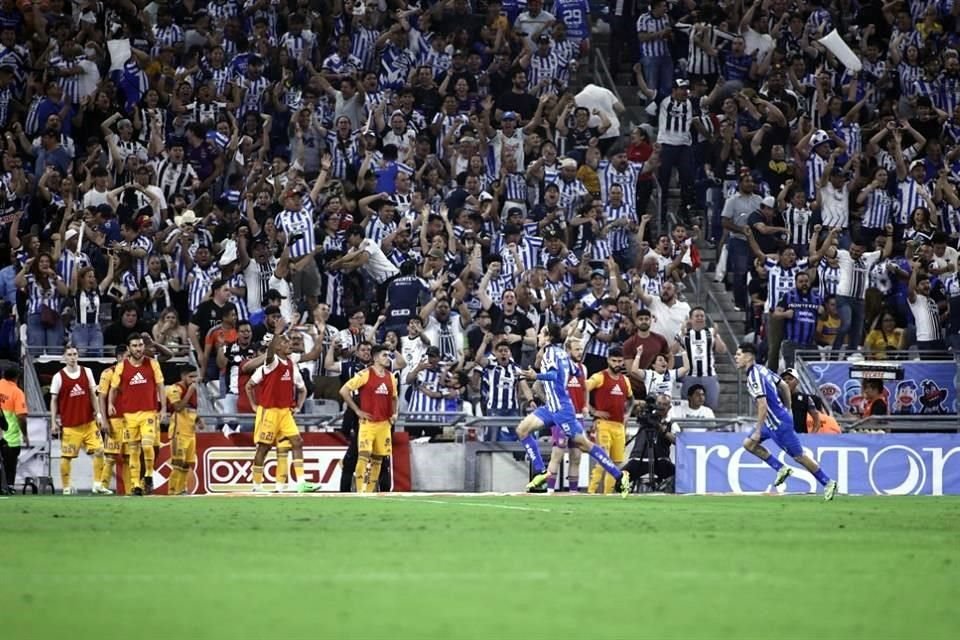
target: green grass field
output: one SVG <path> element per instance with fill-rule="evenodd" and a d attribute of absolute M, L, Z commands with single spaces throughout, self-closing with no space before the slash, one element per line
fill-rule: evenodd
<path fill-rule="evenodd" d="M 591 638 L 805 638 L 957 638 L 960 594 L 960 499 L 840 497 L 830 504 L 813 497 L 647 497 L 625 500 L 614 498 L 432 495 L 412 497 L 294 497 L 102 498 L 20 497 L 0 500 L 0 531 L 4 552 L 0 558 L 0 634 L 9 639 L 278 638 Z"/>

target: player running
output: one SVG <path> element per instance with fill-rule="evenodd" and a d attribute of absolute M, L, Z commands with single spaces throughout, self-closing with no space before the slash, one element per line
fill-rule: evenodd
<path fill-rule="evenodd" d="M 567 481 L 569 493 L 579 493 L 579 482 L 580 464 L 582 452 L 578 447 L 572 445 L 570 441 L 558 425 L 552 425 L 551 430 L 551 437 L 552 447 L 548 466 L 547 493 L 552 495 L 555 491 L 557 480 L 556 476 L 565 453 L 569 453 L 569 460 Z M 581 419 L 587 404 L 587 392 L 585 386 L 587 371 L 585 365 L 581 362 L 576 362 L 574 374 L 568 377 L 567 390 L 577 416 Z M 541 350 L 534 364 L 535 368 L 540 368 L 543 353 Z"/>
<path fill-rule="evenodd" d="M 537 474 L 527 486 L 528 490 L 538 487 L 550 477 L 539 451 L 539 446 L 534 433 L 545 427 L 558 425 L 570 441 L 582 451 L 586 452 L 619 482 L 621 495 L 626 498 L 630 490 L 629 472 L 620 469 L 599 445 L 591 443 L 586 437 L 583 426 L 578 419 L 567 389 L 569 375 L 577 375 L 578 370 L 575 366 L 583 354 L 583 343 L 578 339 L 568 339 L 565 348 L 560 326 L 552 323 L 540 331 L 537 342 L 543 351 L 541 373 L 529 369 L 523 373 L 527 380 L 542 380 L 547 403 L 524 418 L 517 427 L 517 434 L 534 466 Z"/>
<path fill-rule="evenodd" d="M 778 472 L 773 486 L 781 486 L 793 472 L 792 468 L 783 464 L 760 444 L 770 437 L 789 455 L 802 465 L 825 487 L 824 498 L 827 502 L 833 499 L 837 490 L 837 483 L 826 475 L 815 461 L 804 453 L 794 428 L 791 406 L 790 387 L 774 372 L 756 362 L 756 348 L 749 342 L 740 345 L 735 355 L 736 367 L 747 372 L 747 389 L 756 402 L 757 410 L 757 425 L 751 436 L 744 440 L 744 448 L 761 459 Z"/>
<path fill-rule="evenodd" d="M 102 475 L 99 479 L 101 486 L 109 488 L 114 472 L 115 467 L 119 464 L 121 469 L 122 485 L 129 494 L 132 490 L 126 446 L 123 441 L 123 420 L 121 416 L 115 415 L 108 410 L 108 396 L 111 382 L 116 366 L 107 368 L 102 371 L 97 389 L 99 412 L 108 419 L 108 427 L 104 450 L 105 455 Z M 117 345 L 115 353 L 117 365 L 124 359 L 127 351 L 126 345 Z"/>
<path fill-rule="evenodd" d="M 293 451 L 293 465 L 297 481 L 297 492 L 302 493 L 314 491 L 315 487 L 306 481 L 304 471 L 303 442 L 293 416 L 295 412 L 299 412 L 306 400 L 307 390 L 296 362 L 291 357 L 291 342 L 289 337 L 283 333 L 283 322 L 279 321 L 276 332 L 268 347 L 264 364 L 258 367 L 244 387 L 251 406 L 255 411 L 254 441 L 257 446 L 253 467 L 253 492 L 263 492 L 263 469 L 267 454 L 279 439 L 287 438 Z"/>
<path fill-rule="evenodd" d="M 129 458 L 130 480 L 134 495 L 141 496 L 152 492 L 155 457 L 154 445 L 159 442 L 159 424 L 166 420 L 166 407 L 163 375 L 158 362 L 146 356 L 143 338 L 138 334 L 131 334 L 127 339 L 127 357 L 116 365 L 110 383 L 108 398 L 108 415 L 120 415 L 123 420 L 124 433 L 123 438 Z M 141 449 L 144 459 L 142 480 L 140 461 Z"/>
<path fill-rule="evenodd" d="M 359 418 L 359 430 L 357 438 L 358 458 L 355 473 L 356 493 L 372 493 L 376 491 L 383 461 L 392 454 L 391 429 L 397 419 L 398 409 L 398 398 L 396 381 L 391 371 L 390 350 L 387 346 L 377 345 L 372 350 L 373 364 L 357 373 L 341 387 L 340 394 L 347 406 L 351 408 Z M 358 392 L 359 405 L 353 398 L 353 392 Z"/>
<path fill-rule="evenodd" d="M 196 465 L 196 427 L 203 428 L 203 421 L 197 416 L 197 384 L 200 372 L 192 365 L 183 365 L 180 370 L 180 382 L 166 388 L 166 397 L 171 418 L 170 427 L 170 440 L 172 451 L 172 471 L 168 486 L 168 495 L 187 495 L 187 479 L 191 471 Z"/>
<path fill-rule="evenodd" d="M 111 490 L 101 484 L 104 461 L 104 447 L 100 431 L 102 427 L 102 416 L 97 403 L 96 386 L 92 372 L 87 368 L 78 365 L 78 348 L 68 345 L 64 352 L 65 366 L 53 376 L 50 388 L 51 437 L 59 436 L 62 427 L 62 437 L 60 469 L 63 495 L 72 495 L 76 493 L 71 486 L 71 461 L 78 456 L 82 447 L 93 459 L 93 483 L 92 490 L 94 494 L 113 494 Z"/>

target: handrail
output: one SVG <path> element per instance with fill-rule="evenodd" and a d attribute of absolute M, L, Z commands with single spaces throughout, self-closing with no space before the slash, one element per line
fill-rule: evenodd
<path fill-rule="evenodd" d="M 733 330 L 714 293 L 710 287 L 702 287 L 706 294 L 705 306 L 709 309 L 711 303 L 717 310 L 721 310 L 720 317 L 720 324 L 726 329 L 726 336 L 720 336 L 730 340 L 726 354 L 727 359 L 737 372 L 737 414 L 743 413 L 743 395 L 742 372 L 736 365 L 734 354 L 736 347 L 739 343 L 740 339 Z"/>

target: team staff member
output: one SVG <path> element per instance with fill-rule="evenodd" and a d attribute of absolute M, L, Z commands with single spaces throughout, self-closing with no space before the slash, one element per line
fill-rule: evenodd
<path fill-rule="evenodd" d="M 389 349 L 381 344 L 372 348 L 373 364 L 356 374 L 341 387 L 340 394 L 347 406 L 354 411 L 359 418 L 358 449 L 358 461 L 355 472 L 357 493 L 375 492 L 383 459 L 392 455 L 391 427 L 397 421 L 398 399 L 396 381 L 390 370 Z M 359 405 L 353 398 L 353 392 L 358 392 Z"/>
<path fill-rule="evenodd" d="M 79 350 L 73 346 L 67 346 L 64 352 L 65 367 L 54 375 L 50 387 L 51 437 L 57 437 L 62 432 L 60 469 L 63 495 L 71 495 L 76 493 L 71 486 L 71 461 L 78 456 L 81 447 L 93 458 L 93 494 L 113 494 L 111 490 L 102 486 L 101 482 L 104 460 L 104 447 L 98 423 L 103 422 L 97 401 L 96 386 L 91 370 L 78 365 Z"/>
<path fill-rule="evenodd" d="M 625 373 L 626 369 L 623 351 L 620 347 L 612 347 L 609 351 L 607 359 L 607 368 L 591 376 L 586 383 L 587 398 L 593 393 L 592 413 L 594 417 L 598 443 L 618 466 L 622 465 L 625 459 L 625 416 L 629 415 L 633 402 L 632 388 Z M 601 465 L 595 465 L 592 471 L 588 487 L 588 493 L 598 493 L 603 483 L 602 493 L 613 493 L 616 478 L 604 473 Z"/>
<path fill-rule="evenodd" d="M 120 462 L 123 486 L 126 492 L 132 492 L 132 487 L 130 482 L 129 463 L 127 456 L 127 449 L 123 442 L 123 417 L 112 414 L 108 408 L 108 394 L 116 366 L 124 359 L 127 351 L 126 345 L 118 345 L 115 352 L 116 362 L 115 366 L 104 369 L 101 374 L 97 390 L 99 410 L 101 414 L 107 417 L 108 426 L 104 449 L 104 462 L 102 475 L 99 479 L 101 486 L 109 488 L 116 465 Z"/>
<path fill-rule="evenodd" d="M 127 357 L 116 365 L 110 384 L 108 399 L 108 415 L 120 415 L 123 420 L 123 439 L 129 459 L 130 479 L 134 495 L 140 496 L 152 492 L 155 455 L 154 445 L 159 442 L 159 424 L 166 419 L 166 407 L 163 375 L 158 362 L 146 356 L 143 338 L 138 334 L 131 334 L 127 341 Z M 143 454 L 143 476 L 141 479 L 140 450 Z"/>
<path fill-rule="evenodd" d="M 303 442 L 293 416 L 295 412 L 299 412 L 307 396 L 306 386 L 296 362 L 291 356 L 291 342 L 289 337 L 283 333 L 284 322 L 281 318 L 276 325 L 276 333 L 268 347 L 264 363 L 254 373 L 244 387 L 251 406 L 255 411 L 254 441 L 257 446 L 253 468 L 253 492 L 263 492 L 263 466 L 268 453 L 279 440 L 287 439 L 293 452 L 293 465 L 297 481 L 297 492 L 302 493 L 311 492 L 315 489 L 304 477 Z"/>
<path fill-rule="evenodd" d="M 27 409 L 24 392 L 17 384 L 20 372 L 16 366 L 10 365 L 3 370 L 3 378 L 0 382 L 0 436 L 0 454 L 6 481 L 6 492 L 12 495 L 16 474 L 17 464 L 21 446 L 30 447 L 26 425 Z"/>
<path fill-rule="evenodd" d="M 166 398 L 171 417 L 170 432 L 170 441 L 172 449 L 172 473 L 168 487 L 168 495 L 186 495 L 187 482 L 190 471 L 196 466 L 196 427 L 203 427 L 203 423 L 197 414 L 197 382 L 199 378 L 199 371 L 191 365 L 183 365 L 180 370 L 180 382 L 166 388 Z"/>

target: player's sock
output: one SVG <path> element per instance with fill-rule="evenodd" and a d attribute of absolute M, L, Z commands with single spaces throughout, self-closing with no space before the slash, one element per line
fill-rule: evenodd
<path fill-rule="evenodd" d="M 177 495 L 182 492 L 185 485 L 185 469 L 178 467 L 174 467 L 173 472 L 170 479 L 170 483 L 168 489 L 168 495 Z"/>
<path fill-rule="evenodd" d="M 355 479 L 355 491 L 358 493 L 366 493 L 368 484 L 370 479 L 371 459 L 366 456 L 359 456 L 354 473 Z"/>
<path fill-rule="evenodd" d="M 130 461 L 129 455 L 123 455 L 121 461 L 121 476 L 125 493 L 129 494 L 132 491 Z"/>
<path fill-rule="evenodd" d="M 599 493 L 603 491 L 601 487 L 605 484 L 604 477 L 605 479 L 603 468 L 599 465 L 594 465 L 591 471 L 587 492 L 591 494 Z"/>
<path fill-rule="evenodd" d="M 622 474 L 620 470 L 607 453 L 600 445 L 594 444 L 588 454 L 603 467 L 606 472 L 612 475 L 615 479 L 619 479 Z"/>
<path fill-rule="evenodd" d="M 72 459 L 70 458 L 62 457 L 60 463 L 61 486 L 64 490 L 70 487 L 71 477 L 71 465 Z"/>
<path fill-rule="evenodd" d="M 287 452 L 284 451 L 277 454 L 275 477 L 275 482 L 278 487 L 283 487 L 287 484 L 289 475 L 289 458 Z"/>
<path fill-rule="evenodd" d="M 366 493 L 375 493 L 378 491 L 379 479 L 382 463 L 382 459 L 374 458 L 371 463 L 369 479 L 366 485 Z"/>
<path fill-rule="evenodd" d="M 306 484 L 306 479 L 304 471 L 304 461 L 301 459 L 294 459 L 293 464 L 294 474 L 296 478 L 296 482 L 300 485 Z"/>
<path fill-rule="evenodd" d="M 521 441 L 526 451 L 528 459 L 531 461 L 537 474 L 541 474 L 545 471 L 546 467 L 541 456 L 538 442 L 532 433 L 524 437 Z"/>
<path fill-rule="evenodd" d="M 555 475 L 551 475 L 547 480 L 546 485 L 547 483 L 547 489 L 550 490 L 555 490 L 557 480 Z"/>
<path fill-rule="evenodd" d="M 831 479 L 823 472 L 822 468 L 818 468 L 816 472 L 813 473 L 814 476 L 821 485 L 825 486 L 829 483 Z"/>
<path fill-rule="evenodd" d="M 127 485 L 129 494 L 135 488 L 141 486 L 140 471 L 140 445 L 131 445 L 128 449 L 128 459 L 129 464 L 127 465 L 129 476 L 124 480 L 129 479 L 130 483 Z"/>
<path fill-rule="evenodd" d="M 253 478 L 253 484 L 258 485 L 262 484 L 263 480 L 263 465 L 254 465 L 252 470 Z"/>
<path fill-rule="evenodd" d="M 154 472 L 155 462 L 155 448 L 152 446 L 148 446 L 143 448 L 144 465 L 143 474 L 145 478 L 152 478 Z"/>
<path fill-rule="evenodd" d="M 98 455 L 94 455 L 92 463 L 93 465 L 93 475 L 95 483 L 102 486 L 102 479 L 105 463 L 103 453 Z"/>
<path fill-rule="evenodd" d="M 109 488 L 114 473 L 116 462 L 116 457 L 112 455 L 108 455 L 104 458 L 104 462 L 99 480 L 102 486 Z"/>
<path fill-rule="evenodd" d="M 784 466 L 772 453 L 763 461 L 776 471 L 778 471 Z"/>
<path fill-rule="evenodd" d="M 579 479 L 576 477 L 568 477 L 568 488 L 569 492 L 574 493 L 579 492 Z"/>

